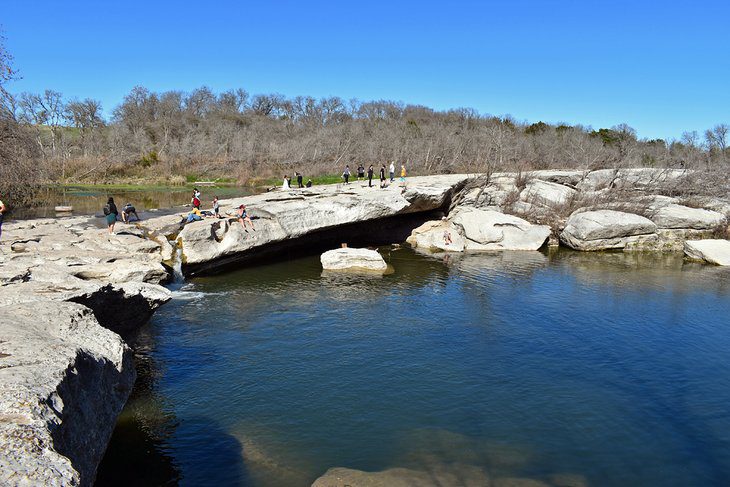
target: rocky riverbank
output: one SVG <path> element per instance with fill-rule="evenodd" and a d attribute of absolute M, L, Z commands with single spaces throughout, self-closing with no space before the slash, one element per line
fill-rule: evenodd
<path fill-rule="evenodd" d="M 123 339 L 145 323 L 156 309 L 171 298 L 170 292 L 159 284 L 168 279 L 168 272 L 161 264 L 160 245 L 149 239 L 137 228 L 130 227 L 112 237 L 86 217 L 54 220 L 38 220 L 10 223 L 4 227 L 0 258 L 0 413 L 0 485 L 91 485 L 118 416 L 134 384 L 135 374 L 131 351 Z"/>
<path fill-rule="evenodd" d="M 579 250 L 619 250 L 686 251 L 689 257 L 727 266 L 730 260 L 726 237 L 730 201 L 696 194 L 691 200 L 675 196 L 689 174 L 679 171 L 634 169 L 619 171 L 540 171 L 528 174 L 454 175 L 410 178 L 404 187 L 396 183 L 381 189 L 362 182 L 282 191 L 222 201 L 223 219 L 208 218 L 182 226 L 180 214 L 154 218 L 132 225 L 118 225 L 118 234 L 109 236 L 99 225 L 101 219 L 77 218 L 36 220 L 6 223 L 0 245 L 0 446 L 0 484 L 90 485 L 119 413 L 134 383 L 134 371 L 125 337 L 131 336 L 172 294 L 162 286 L 178 265 L 188 275 L 220 271 L 268 256 L 339 247 L 340 242 L 386 243 L 407 241 L 424 252 L 461 252 L 538 249 L 547 244 L 560 244 Z M 255 229 L 243 227 L 234 216 L 236 207 L 246 204 Z"/>

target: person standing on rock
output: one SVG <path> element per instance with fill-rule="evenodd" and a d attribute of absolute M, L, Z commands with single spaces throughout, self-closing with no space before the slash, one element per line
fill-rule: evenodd
<path fill-rule="evenodd" d="M 391 183 L 394 181 L 395 177 L 395 161 L 393 161 L 390 163 L 389 170 L 390 181 Z"/>
<path fill-rule="evenodd" d="M 401 164 L 401 171 L 400 178 L 400 182 L 402 186 L 405 186 L 406 180 L 406 169 L 404 164 Z"/>
<path fill-rule="evenodd" d="M 214 197 L 213 202 L 212 200 L 214 214 L 216 218 L 220 218 L 220 208 L 219 201 L 217 195 L 214 195 Z"/>
<path fill-rule="evenodd" d="M 380 170 L 380 187 L 381 189 L 386 187 L 386 171 L 385 164 L 382 164 Z"/>
<path fill-rule="evenodd" d="M 358 182 L 362 177 L 364 180 L 365 173 L 365 169 L 362 163 L 360 163 L 357 168 L 357 178 Z"/>
<path fill-rule="evenodd" d="M 6 207 L 2 200 L 0 200 L 0 238 L 2 234 L 2 224 L 4 219 L 4 215 L 6 211 Z"/>
<path fill-rule="evenodd" d="M 374 169 L 372 164 L 370 164 L 368 170 L 368 187 L 372 187 L 372 180 L 374 173 Z"/>
<path fill-rule="evenodd" d="M 349 165 L 346 165 L 345 169 L 342 176 L 344 178 L 345 184 L 349 184 L 349 178 L 351 173 L 350 170 Z"/>
<path fill-rule="evenodd" d="M 200 192 L 196 189 L 194 189 L 193 194 L 191 201 L 193 208 L 200 209 L 201 204 L 200 197 L 201 196 Z"/>
<path fill-rule="evenodd" d="M 285 190 L 291 189 L 290 188 L 290 177 L 289 179 L 288 175 L 284 175 L 282 188 Z"/>
<path fill-rule="evenodd" d="M 104 206 L 103 210 L 108 228 L 108 233 L 113 236 L 114 233 L 114 228 L 118 215 L 118 211 L 116 206 L 112 197 L 109 197 L 107 204 Z"/>
<path fill-rule="evenodd" d="M 295 172 L 298 188 L 302 188 L 304 187 L 303 182 L 303 177 L 301 173 Z"/>

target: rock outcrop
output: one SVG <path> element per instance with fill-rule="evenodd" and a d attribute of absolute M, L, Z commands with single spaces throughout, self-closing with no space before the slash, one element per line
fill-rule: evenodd
<path fill-rule="evenodd" d="M 723 214 L 714 211 L 697 208 L 692 208 L 676 204 L 668 204 L 658 208 L 651 218 L 658 228 L 667 229 L 711 230 L 719 226 L 727 224 L 727 220 Z"/>
<path fill-rule="evenodd" d="M 599 210 L 571 214 L 564 231 L 560 234 L 560 241 L 573 249 L 586 251 L 613 249 L 623 249 L 630 245 L 650 239 L 656 240 L 657 225 L 643 216 L 611 210 Z"/>
<path fill-rule="evenodd" d="M 536 250 L 543 246 L 550 234 L 550 228 L 543 225 L 533 225 L 518 217 L 491 210 L 466 208 L 460 208 L 443 221 L 431 221 L 415 229 L 407 240 L 412 246 L 426 250 L 459 252 L 464 251 Z"/>
<path fill-rule="evenodd" d="M 387 270 L 387 265 L 383 258 L 377 251 L 363 248 L 348 248 L 350 247 L 331 250 L 322 254 L 320 258 L 322 266 L 324 270 L 340 270 L 374 272 L 382 273 Z"/>
<path fill-rule="evenodd" d="M 730 241 L 717 239 L 709 239 L 705 240 L 686 241 L 684 247 L 685 255 L 691 259 L 695 260 L 704 261 L 713 264 L 724 266 L 730 266 Z"/>
<path fill-rule="evenodd" d="M 556 206 L 562 205 L 567 203 L 577 194 L 576 190 L 564 185 L 556 183 L 534 179 L 526 184 L 525 188 L 520 195 L 520 199 L 525 202 L 541 205 Z"/>
<path fill-rule="evenodd" d="M 109 235 L 88 218 L 63 219 L 10 222 L 4 226 L 0 253 L 0 377 L 0 485 L 92 485 L 97 466 L 103 455 L 118 416 L 131 390 L 135 375 L 130 352 L 122 338 L 131 334 L 144 324 L 159 306 L 171 299 L 170 292 L 158 284 L 168 279 L 168 273 L 161 263 L 160 245 L 135 226 L 122 227 L 117 235 Z"/>
<path fill-rule="evenodd" d="M 384 189 L 368 187 L 362 183 L 324 186 L 313 189 L 294 189 L 287 191 L 279 191 L 221 202 L 223 211 L 232 215 L 227 219 L 207 219 L 186 225 L 177 237 L 183 251 L 183 269 L 187 274 L 200 270 L 209 270 L 285 242 L 312 236 L 330 230 L 356 225 L 364 236 L 373 229 L 364 224 L 398 216 L 440 209 L 447 205 L 452 197 L 469 178 L 466 174 L 409 178 L 406 189 L 394 184 Z M 252 217 L 255 230 L 249 227 L 245 228 L 235 218 L 234 209 L 241 204 L 247 205 L 248 212 Z"/>
<path fill-rule="evenodd" d="M 0 321 L 0 452 L 0 485 L 91 485 L 96 471 L 114 427 L 116 418 L 124 405 L 133 385 L 135 374 L 130 351 L 118 335 L 101 327 L 90 310 L 79 304 L 47 300 L 34 303 L 3 304 Z"/>

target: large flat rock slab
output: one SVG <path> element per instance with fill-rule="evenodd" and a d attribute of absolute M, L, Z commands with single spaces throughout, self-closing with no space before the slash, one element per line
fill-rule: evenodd
<path fill-rule="evenodd" d="M 649 219 L 639 215 L 611 210 L 598 210 L 575 213 L 570 216 L 563 231 L 559 234 L 561 242 L 570 247 L 577 250 L 591 250 L 622 249 L 643 239 L 656 238 L 657 225 Z"/>
<path fill-rule="evenodd" d="M 727 224 L 727 220 L 724 214 L 709 210 L 698 208 L 693 208 L 676 204 L 669 204 L 659 207 L 651 217 L 659 228 L 670 229 L 681 229 L 710 230 L 722 225 Z"/>
<path fill-rule="evenodd" d="M 322 266 L 324 270 L 338 270 L 378 272 L 381 273 L 387 270 L 387 265 L 381 255 L 375 250 L 359 248 L 341 248 L 328 251 L 322 254 L 320 258 Z"/>
<path fill-rule="evenodd" d="M 691 259 L 704 261 L 713 264 L 724 266 L 730 266 L 730 241 L 718 239 L 707 239 L 705 240 L 686 241 L 684 247 L 685 255 Z"/>

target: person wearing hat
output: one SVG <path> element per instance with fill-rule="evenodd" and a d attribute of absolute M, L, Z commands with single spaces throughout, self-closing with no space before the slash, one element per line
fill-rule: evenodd
<path fill-rule="evenodd" d="M 245 232 L 246 228 L 245 222 L 248 222 L 253 230 L 255 231 L 252 221 L 250 217 L 247 213 L 245 205 L 241 204 L 237 211 L 238 220 L 241 224 Z"/>

